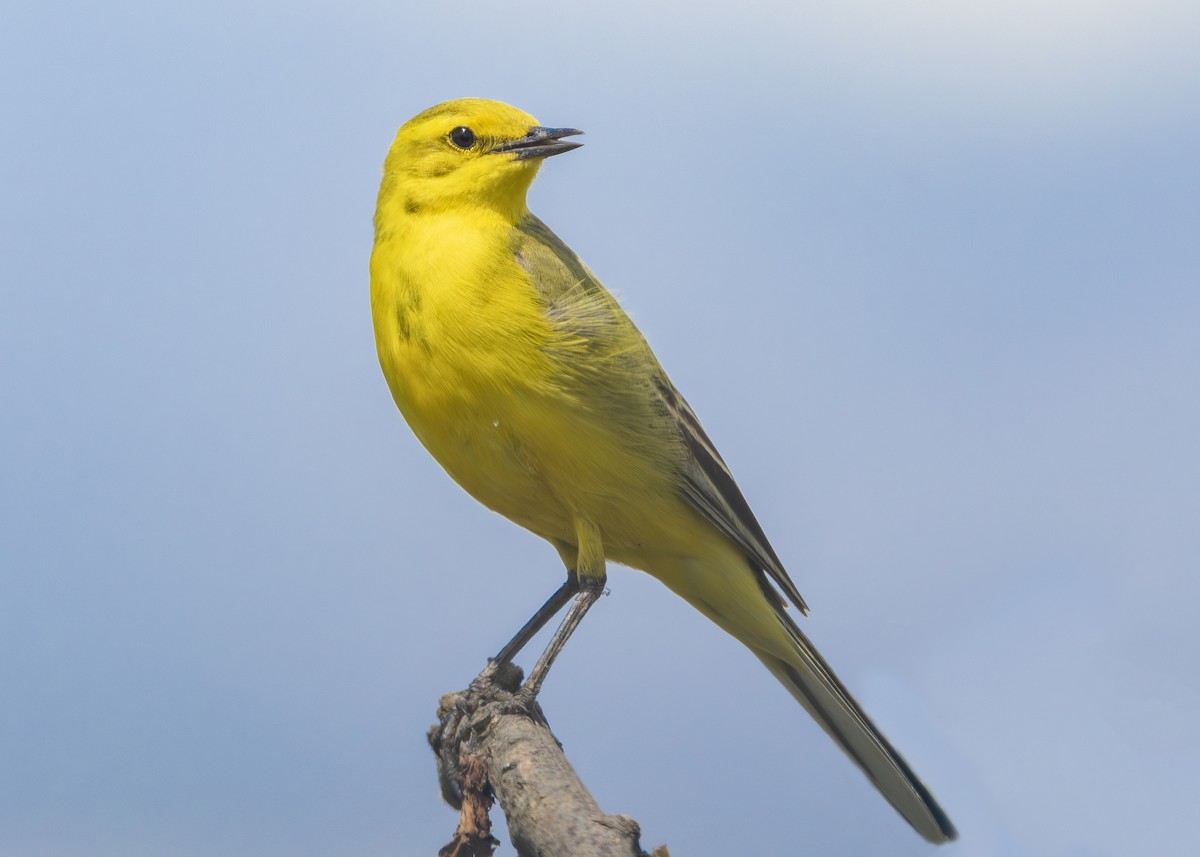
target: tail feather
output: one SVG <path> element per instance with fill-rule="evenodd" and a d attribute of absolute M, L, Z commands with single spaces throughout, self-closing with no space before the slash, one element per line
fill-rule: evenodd
<path fill-rule="evenodd" d="M 790 663 L 773 654 L 759 650 L 755 652 L 776 677 L 869 778 L 880 792 L 917 832 L 930 842 L 943 843 L 957 838 L 957 832 L 944 811 L 902 757 L 873 723 L 846 689 L 813 645 L 785 613 L 777 611 L 794 642 L 799 663 Z"/>
<path fill-rule="evenodd" d="M 874 784 L 879 791 L 921 836 L 935 844 L 957 839 L 957 833 L 949 818 L 914 772 L 856 702 L 821 655 L 788 614 L 782 599 L 760 572 L 723 540 L 713 540 L 701 558 L 656 562 L 655 575 L 724 630 L 748 647 L 766 666 Z"/>

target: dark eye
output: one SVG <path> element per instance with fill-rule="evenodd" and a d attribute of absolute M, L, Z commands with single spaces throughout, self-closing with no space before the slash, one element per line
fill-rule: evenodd
<path fill-rule="evenodd" d="M 470 148 L 476 143 L 476 135 L 470 128 L 463 126 L 458 126 L 450 132 L 449 137 L 452 144 L 461 149 L 465 150 Z"/>

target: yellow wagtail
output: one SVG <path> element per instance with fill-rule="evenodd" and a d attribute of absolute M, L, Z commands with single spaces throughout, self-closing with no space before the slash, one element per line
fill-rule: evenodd
<path fill-rule="evenodd" d="M 527 208 L 525 196 L 544 158 L 578 148 L 575 129 L 541 127 L 532 116 L 500 102 L 466 98 L 427 109 L 400 127 L 386 159 L 375 218 L 375 239 L 370 264 L 372 313 L 379 360 L 395 401 L 416 436 L 453 479 L 480 502 L 551 542 L 567 567 L 567 581 L 494 660 L 504 663 L 574 596 L 568 613 L 525 685 L 535 695 L 555 655 L 604 586 L 608 559 L 649 572 L 749 648 L 863 771 L 906 820 L 932 843 L 955 839 L 955 829 L 935 799 L 863 711 L 786 611 L 785 597 L 804 614 L 808 610 L 718 452 L 628 316 L 576 254 Z"/>

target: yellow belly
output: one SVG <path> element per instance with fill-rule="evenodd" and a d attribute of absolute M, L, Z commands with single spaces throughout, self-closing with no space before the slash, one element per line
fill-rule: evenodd
<path fill-rule="evenodd" d="M 458 402 L 448 407 L 420 408 L 401 406 L 401 410 L 417 437 L 435 459 L 461 487 L 486 506 L 543 537 L 570 542 L 573 537 L 573 526 L 569 508 L 554 494 L 545 476 L 546 468 L 517 408 L 500 396 L 486 396 L 469 403 Z"/>
<path fill-rule="evenodd" d="M 619 562 L 646 569 L 657 557 L 690 555 L 698 545 L 677 535 L 695 530 L 696 513 L 680 499 L 675 480 L 657 457 L 629 447 L 627 439 L 573 400 L 530 390 L 507 389 L 433 407 L 416 407 L 397 396 L 399 407 L 417 437 L 454 480 L 481 503 L 539 535 L 561 543 L 575 544 L 575 518 L 586 518 L 599 528 L 606 555 Z"/>

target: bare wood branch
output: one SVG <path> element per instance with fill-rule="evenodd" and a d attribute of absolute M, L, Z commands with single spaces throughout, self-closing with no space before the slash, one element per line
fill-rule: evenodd
<path fill-rule="evenodd" d="M 669 857 L 664 846 L 647 855 L 640 847 L 640 827 L 628 816 L 604 814 L 570 765 L 536 701 L 527 701 L 517 692 L 521 678 L 520 669 L 508 665 L 473 682 L 467 690 L 442 696 L 438 712 L 439 723 L 430 730 L 429 740 L 437 758 L 439 780 L 444 798 L 457 809 L 472 806 L 472 819 L 465 828 L 462 819 L 453 847 L 464 830 L 482 830 L 490 840 L 490 827 L 480 827 L 477 815 L 479 783 L 471 777 L 485 770 L 487 787 L 503 809 L 519 857 Z M 466 855 L 477 853 L 464 850 L 455 853 Z"/>

